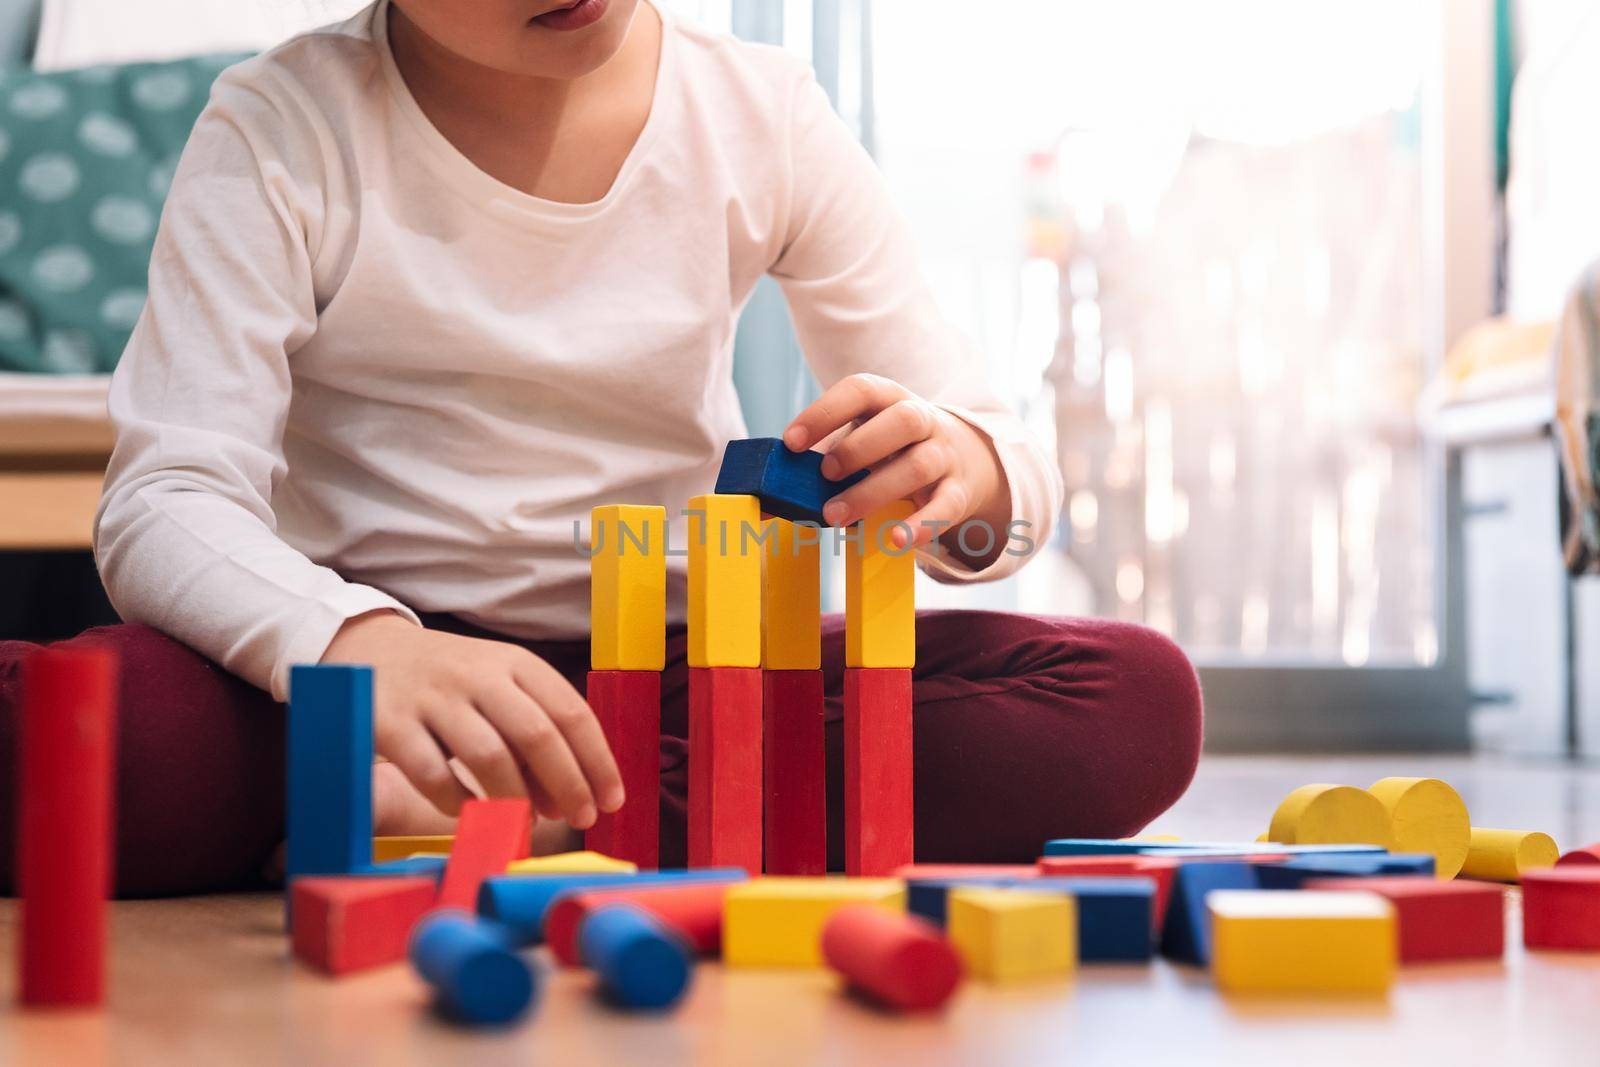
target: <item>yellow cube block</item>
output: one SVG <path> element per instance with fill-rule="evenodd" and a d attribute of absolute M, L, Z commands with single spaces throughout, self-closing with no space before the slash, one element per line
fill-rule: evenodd
<path fill-rule="evenodd" d="M 867 516 L 858 525 L 859 541 L 843 544 L 846 561 L 846 667 L 907 668 L 915 665 L 914 553 L 909 549 L 895 549 L 890 539 L 894 523 L 907 521 L 915 509 L 910 501 L 901 499 Z"/>
<path fill-rule="evenodd" d="M 820 670 L 820 530 L 800 526 L 781 518 L 773 518 L 764 523 L 768 538 L 763 552 L 762 617 L 762 664 L 766 669 L 799 670 Z"/>
<path fill-rule="evenodd" d="M 964 888 L 951 890 L 947 900 L 947 934 L 972 975 L 999 983 L 1053 975 L 1070 975 L 1075 969 L 1078 955 L 1076 901 L 1070 894 L 1022 890 Z"/>
<path fill-rule="evenodd" d="M 1393 904 L 1376 894 L 1359 891 L 1327 891 L 1217 890 L 1206 896 L 1212 924 L 1212 972 L 1217 985 L 1225 991 L 1239 993 L 1385 993 L 1394 980 L 1397 963 L 1397 926 Z"/>
<path fill-rule="evenodd" d="M 597 670 L 662 670 L 665 662 L 666 549 L 666 508 L 657 506 L 607 505 L 591 509 L 591 668 Z"/>
<path fill-rule="evenodd" d="M 408 858 L 419 853 L 449 853 L 453 846 L 453 835 L 405 835 L 401 836 L 374 836 L 372 844 L 372 862 L 379 863 Z"/>
<path fill-rule="evenodd" d="M 821 966 L 820 943 L 822 928 L 835 909 L 852 904 L 871 904 L 893 911 L 905 910 L 905 886 L 901 880 L 889 878 L 802 877 L 766 877 L 735 885 L 725 897 L 723 923 L 723 961 L 729 966 Z"/>
<path fill-rule="evenodd" d="M 584 850 L 514 860 L 507 866 L 507 873 L 524 874 L 569 873 L 630 873 L 638 871 L 634 862 L 613 858 L 597 852 Z"/>
<path fill-rule="evenodd" d="M 690 499 L 688 531 L 688 665 L 692 667 L 759 667 L 761 663 L 761 522 L 758 498 L 749 495 L 707 494 Z"/>

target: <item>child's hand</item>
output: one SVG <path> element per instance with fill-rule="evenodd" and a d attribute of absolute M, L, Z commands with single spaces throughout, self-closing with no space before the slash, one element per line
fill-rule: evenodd
<path fill-rule="evenodd" d="M 528 796 L 542 815 L 563 818 L 579 830 L 593 824 L 598 811 L 614 812 L 625 800 L 619 773 L 593 711 L 567 681 L 540 658 L 514 645 L 426 630 L 390 611 L 359 616 L 344 623 L 321 662 L 369 664 L 374 668 L 374 749 L 393 763 L 440 811 L 453 815 L 470 795 L 447 765 L 447 757 L 458 757 L 490 796 Z"/>
<path fill-rule="evenodd" d="M 924 545 L 943 531 L 944 545 L 962 556 L 952 531 L 964 521 L 975 518 L 990 523 L 995 542 L 986 558 L 968 560 L 976 568 L 996 557 L 1005 542 L 1010 503 L 1005 476 L 989 440 L 964 421 L 892 381 L 873 374 L 858 374 L 843 378 L 797 416 L 785 431 L 782 440 L 794 452 L 812 447 L 843 428 L 851 427 L 830 443 L 821 467 L 822 475 L 835 480 L 868 467 L 872 474 L 826 503 L 823 515 L 832 526 L 844 526 L 898 499 L 911 499 L 917 508 L 909 521 L 915 546 Z M 895 528 L 890 535 L 896 547 L 905 547 L 905 531 Z"/>

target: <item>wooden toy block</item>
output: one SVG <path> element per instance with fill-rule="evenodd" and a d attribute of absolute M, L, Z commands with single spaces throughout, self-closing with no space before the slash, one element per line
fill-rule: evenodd
<path fill-rule="evenodd" d="M 591 669 L 598 671 L 661 671 L 665 666 L 666 542 L 666 510 L 663 506 L 607 505 L 591 509 Z"/>
<path fill-rule="evenodd" d="M 486 878 L 479 890 L 477 912 L 505 930 L 508 942 L 518 947 L 542 942 L 548 911 L 565 894 L 612 888 L 640 888 L 661 884 L 680 885 L 744 880 L 747 876 L 742 868 L 714 868 L 697 870 L 673 870 L 638 873 L 610 872 L 567 874 L 508 874 Z"/>
<path fill-rule="evenodd" d="M 869 904 L 893 911 L 905 911 L 905 884 L 890 878 L 820 878 L 766 877 L 733 886 L 724 900 L 723 959 L 729 966 L 817 966 L 821 963 L 820 942 L 822 928 L 835 910 L 850 904 Z"/>
<path fill-rule="evenodd" d="M 689 949 L 679 936 L 647 911 L 628 903 L 611 903 L 594 910 L 583 921 L 577 934 L 583 963 L 598 975 L 602 994 L 611 1003 L 622 1008 L 652 1010 L 666 1008 L 680 999 L 693 976 Z"/>
<path fill-rule="evenodd" d="M 485 800 L 468 800 L 463 806 L 458 820 L 456 838 L 439 892 L 437 907 L 472 910 L 477 900 L 481 883 L 489 876 L 502 874 L 513 860 L 526 856 L 530 848 L 532 823 L 530 804 L 526 798 L 501 798 Z"/>
<path fill-rule="evenodd" d="M 536 992 L 535 975 L 529 964 L 507 946 L 497 930 L 461 912 L 448 909 L 425 916 L 417 925 L 410 940 L 409 957 L 418 972 L 434 990 L 437 1006 L 443 1015 L 466 1024 L 494 1026 L 511 1022 L 526 1012 Z"/>
<path fill-rule="evenodd" d="M 761 604 L 762 530 L 759 504 L 753 495 L 709 495 L 692 497 L 688 511 L 688 666 L 758 668 L 761 663 Z"/>
<path fill-rule="evenodd" d="M 911 501 L 896 501 L 863 518 L 854 532 L 860 536 L 855 543 L 845 543 L 846 573 L 846 667 L 909 668 L 915 665 L 914 553 L 909 549 L 895 549 L 890 539 L 895 523 L 904 523 L 915 511 Z"/>
<path fill-rule="evenodd" d="M 371 862 L 380 863 L 405 859 L 420 853 L 431 854 L 448 854 L 453 846 L 454 835 L 398 835 L 394 836 L 376 836 L 372 840 Z"/>
<path fill-rule="evenodd" d="M 1574 849 L 1560 856 L 1555 865 L 1564 867 L 1569 866 L 1600 865 L 1600 843 Z"/>
<path fill-rule="evenodd" d="M 290 878 L 306 874 L 345 874 L 372 862 L 372 835 L 371 780 L 373 759 L 372 668 L 352 665 L 301 665 L 291 668 L 288 720 L 287 824 L 286 872 Z"/>
<path fill-rule="evenodd" d="M 1387 899 L 1395 908 L 1398 936 L 1399 959 L 1402 964 L 1501 957 L 1503 953 L 1505 920 L 1503 889 L 1496 885 L 1467 881 L 1443 881 L 1428 875 L 1349 878 L 1321 878 L 1306 880 L 1299 888 L 1308 891 L 1332 891 L 1355 890 L 1374 893 Z"/>
<path fill-rule="evenodd" d="M 444 871 L 448 863 L 448 856 L 420 854 L 399 859 L 370 864 L 357 869 L 354 873 L 364 877 L 398 877 L 403 878 L 426 877 L 432 879 L 436 886 L 442 879 Z"/>
<path fill-rule="evenodd" d="M 1381 853 L 1387 851 L 1386 846 L 1347 843 L 1304 845 L 1250 842 L 1196 842 L 1164 843 L 1130 839 L 1087 839 L 1065 838 L 1046 841 L 1043 851 L 1044 856 L 1124 855 L 1180 856 L 1191 855 L 1240 856 L 1351 853 Z"/>
<path fill-rule="evenodd" d="M 969 887 L 955 889 L 950 895 L 947 934 L 970 974 L 994 982 L 1009 982 L 1049 976 L 1071 975 L 1078 959 L 1076 937 L 1078 926 L 1074 899 L 1070 894 Z"/>
<path fill-rule="evenodd" d="M 1552 838 L 1541 832 L 1472 827 L 1468 854 L 1460 872 L 1462 877 L 1489 881 L 1518 882 L 1528 870 L 1553 866 L 1559 857 L 1559 850 Z"/>
<path fill-rule="evenodd" d="M 1382 897 L 1368 892 L 1283 892 L 1222 889 L 1207 896 L 1213 931 L 1212 974 L 1219 988 L 1230 993 L 1386 994 L 1395 977 L 1397 946 L 1394 907 Z"/>
<path fill-rule="evenodd" d="M 826 965 L 841 975 L 849 985 L 884 1006 L 901 1010 L 929 1010 L 943 1006 L 959 985 L 964 972 L 959 955 L 937 928 L 916 916 L 895 913 L 870 905 L 852 905 L 840 908 L 829 917 L 822 931 L 821 952 Z"/>
<path fill-rule="evenodd" d="M 613 813 L 600 813 L 585 834 L 585 849 L 650 869 L 659 865 L 660 762 L 660 671 L 630 670 L 591 670 L 587 678 L 587 700 L 593 710 L 617 763 L 626 798 L 622 807 Z"/>
<path fill-rule="evenodd" d="M 16 889 L 20 897 L 19 1000 L 27 1007 L 94 1006 L 104 1001 L 106 899 L 112 884 L 112 843 L 118 662 L 113 651 L 102 648 L 54 648 L 32 652 L 23 662 L 20 716 Z"/>
<path fill-rule="evenodd" d="M 718 494 L 748 494 L 758 497 L 764 511 L 788 520 L 826 525 L 821 511 L 826 502 L 867 476 L 864 470 L 837 481 L 824 478 L 819 471 L 823 454 L 813 451 L 792 452 L 777 437 L 731 440 L 726 447 L 715 489 Z"/>
<path fill-rule="evenodd" d="M 1363 878 L 1398 875 L 1435 875 L 1434 856 L 1430 853 L 1392 853 L 1379 855 L 1297 856 L 1284 862 L 1258 865 L 1258 877 L 1261 889 L 1299 889 L 1308 880 L 1320 878 Z"/>
<path fill-rule="evenodd" d="M 844 796 L 845 872 L 853 876 L 882 876 L 914 860 L 914 811 L 912 673 L 910 669 L 846 667 L 845 675 L 844 712 Z"/>
<path fill-rule="evenodd" d="M 1382 803 L 1390 815 L 1394 850 L 1405 853 L 1431 853 L 1435 859 L 1435 874 L 1439 879 L 1455 878 L 1465 860 L 1470 840 L 1470 824 L 1466 805 L 1454 788 L 1437 778 L 1390 777 L 1379 780 L 1367 790 Z"/>
<path fill-rule="evenodd" d="M 1146 877 L 1155 884 L 1151 910 L 1151 923 L 1154 933 L 1159 936 L 1167 914 L 1175 872 L 1180 864 L 1178 860 L 1154 856 L 1105 856 L 1065 857 L 1041 857 L 1037 869 L 1038 875 L 1050 877 Z"/>
<path fill-rule="evenodd" d="M 1153 880 L 1145 877 L 1031 877 L 1024 878 L 982 877 L 922 880 L 907 882 L 906 910 L 938 926 L 947 926 L 950 895 L 962 888 L 977 888 L 1066 893 L 1074 897 L 1078 927 L 1076 943 L 1081 962 L 1137 961 L 1149 959 L 1152 953 L 1152 917 L 1155 888 Z"/>
<path fill-rule="evenodd" d="M 762 665 L 769 670 L 817 670 L 821 668 L 820 545 L 818 531 L 796 526 L 786 519 L 767 519 L 764 526 L 767 537 L 762 557 Z"/>
<path fill-rule="evenodd" d="M 768 670 L 763 672 L 763 725 L 765 868 L 769 874 L 816 875 L 827 873 L 825 768 L 825 737 L 823 676 L 821 670 Z"/>
<path fill-rule="evenodd" d="M 625 885 L 566 892 L 555 898 L 546 911 L 544 923 L 545 941 L 555 958 L 563 965 L 574 966 L 579 962 L 578 930 L 585 916 L 598 908 L 614 903 L 628 903 L 643 909 L 681 937 L 694 952 L 703 955 L 715 955 L 721 952 L 724 898 L 735 880 L 711 881 L 680 881 L 639 886 Z"/>
<path fill-rule="evenodd" d="M 1210 963 L 1212 956 L 1212 927 L 1206 907 L 1207 894 L 1224 890 L 1254 890 L 1259 888 L 1259 869 L 1257 865 L 1242 861 L 1184 863 L 1174 874 L 1172 893 L 1160 941 L 1160 954 L 1175 961 L 1200 966 Z"/>
<path fill-rule="evenodd" d="M 583 850 L 514 860 L 507 867 L 505 873 L 512 874 L 567 873 L 597 873 L 606 872 L 633 873 L 639 869 L 638 865 L 630 861 L 616 858 L 590 850 Z"/>
<path fill-rule="evenodd" d="M 1521 882 L 1524 945 L 1536 949 L 1555 949 L 1600 950 L 1600 866 L 1568 866 L 1524 871 Z"/>
<path fill-rule="evenodd" d="M 756 668 L 691 667 L 689 673 L 688 759 L 689 763 L 687 862 L 691 867 L 739 865 L 751 873 L 760 873 L 763 858 L 762 723 L 762 672 Z"/>
<path fill-rule="evenodd" d="M 433 907 L 438 884 L 431 877 L 395 877 L 303 876 L 290 882 L 292 901 L 292 948 L 296 958 L 330 975 L 340 975 L 404 960 L 412 927 Z"/>
<path fill-rule="evenodd" d="M 1042 872 L 1037 866 L 1029 864 L 974 864 L 952 863 L 910 863 L 897 868 L 890 875 L 908 881 L 937 879 L 942 880 L 969 878 L 996 878 L 1019 879 L 1038 877 Z"/>
<path fill-rule="evenodd" d="M 1295 844 L 1362 843 L 1389 848 L 1393 837 L 1389 812 L 1379 800 L 1369 792 L 1348 785 L 1312 784 L 1295 789 L 1283 800 L 1273 815 L 1268 832 L 1273 841 Z"/>

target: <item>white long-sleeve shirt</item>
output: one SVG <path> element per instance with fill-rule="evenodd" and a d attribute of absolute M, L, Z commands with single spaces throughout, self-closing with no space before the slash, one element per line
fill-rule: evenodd
<path fill-rule="evenodd" d="M 666 17 L 652 111 L 608 194 L 589 204 L 556 203 L 516 191 L 477 168 L 429 123 L 395 68 L 381 1 L 342 24 L 299 37 L 222 74 L 183 154 L 154 246 L 147 304 L 113 380 L 109 406 L 118 436 L 96 525 L 97 558 L 111 600 L 125 619 L 152 624 L 283 699 L 290 665 L 317 661 L 344 620 L 377 608 L 450 612 L 501 633 L 528 638 L 576 638 L 588 633 L 588 561 L 575 550 L 573 526 L 597 503 L 665 504 L 685 544 L 680 514 L 690 496 L 711 490 L 725 441 L 746 435 L 730 371 L 736 317 L 763 273 L 779 279 L 810 366 L 824 385 L 861 370 L 884 375 L 960 414 L 994 441 L 1009 482 L 1013 514 L 1042 545 L 1060 505 L 1061 483 L 1050 460 L 982 382 L 982 363 L 941 319 L 920 276 L 913 244 L 876 171 L 802 63 L 778 50 L 711 34 Z M 941 558 L 922 562 L 945 581 L 1002 577 L 1023 561 L 1008 554 L 977 574 Z M 669 617 L 683 618 L 684 559 L 670 559 Z"/>

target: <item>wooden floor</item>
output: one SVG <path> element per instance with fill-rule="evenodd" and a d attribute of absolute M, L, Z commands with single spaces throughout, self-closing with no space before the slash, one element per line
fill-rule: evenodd
<path fill-rule="evenodd" d="M 99 1014 L 22 1014 L 12 1007 L 14 976 L 8 963 L 0 973 L 0 1064 L 385 1064 L 739 1064 L 796 1063 L 1035 1064 L 1323 1064 L 1596 1062 L 1594 1021 L 1600 1010 L 1600 954 L 1525 954 L 1513 943 L 1503 963 L 1407 968 L 1388 1000 L 1239 1000 L 1219 997 L 1203 972 L 1166 965 L 1085 967 L 1076 978 L 1003 991 L 970 983 L 945 1014 L 919 1019 L 893 1018 L 842 995 L 825 972 L 730 972 L 706 964 L 679 1012 L 654 1018 L 622 1015 L 597 1004 L 582 973 L 547 971 L 542 1000 L 532 1018 L 503 1033 L 468 1033 L 439 1022 L 427 1011 L 424 989 L 404 965 L 334 982 L 300 968 L 287 957 L 278 897 L 266 895 L 116 904 L 110 1007 Z M 1209 758 L 1188 797 L 1152 830 L 1199 839 L 1253 837 L 1289 788 L 1316 780 L 1364 785 L 1389 773 L 1437 774 L 1458 785 L 1479 824 L 1544 828 L 1566 846 L 1600 839 L 1600 769 L 1551 764 L 1429 759 Z M 0 959 L 13 955 L 14 905 L 0 903 Z"/>

